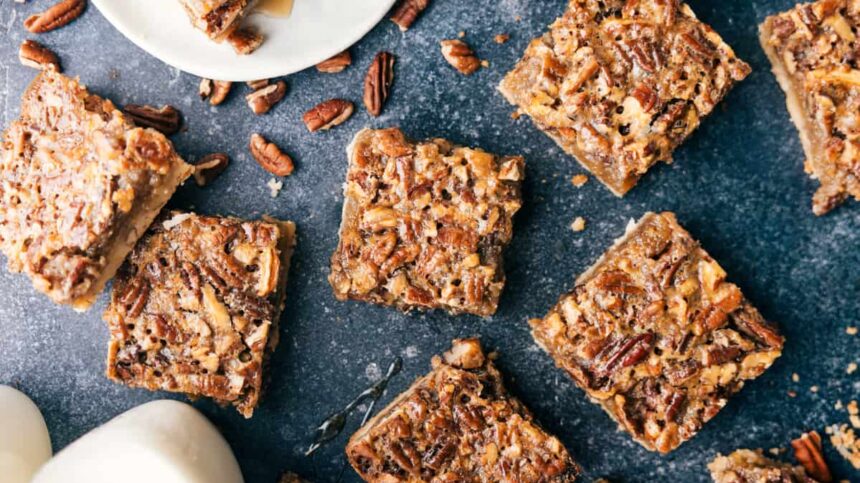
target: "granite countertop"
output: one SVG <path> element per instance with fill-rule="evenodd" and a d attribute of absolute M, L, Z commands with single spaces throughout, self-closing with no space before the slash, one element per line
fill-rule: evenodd
<path fill-rule="evenodd" d="M 846 326 L 860 326 L 860 204 L 851 201 L 824 218 L 811 215 L 810 200 L 816 184 L 803 173 L 801 145 L 757 37 L 757 25 L 766 15 L 791 7 L 795 0 L 689 0 L 699 17 L 713 26 L 754 70 L 676 153 L 674 164 L 657 166 L 622 200 L 593 180 L 578 190 L 569 179 L 583 170 L 524 118 L 517 121 L 495 87 L 526 47 L 563 9 L 563 0 L 437 0 L 406 35 L 386 20 L 352 49 L 355 64 L 340 75 L 320 75 L 313 69 L 287 77 L 288 97 L 267 116 L 252 116 L 244 100 L 245 86 L 238 86 L 225 104 L 214 109 L 197 98 L 198 79 L 167 66 L 127 41 L 92 7 L 72 25 L 38 38 L 60 55 L 66 72 L 117 103 L 175 104 L 184 114 L 188 129 L 173 138 L 180 153 L 192 161 L 214 151 L 228 152 L 234 161 L 226 173 L 204 190 L 188 182 L 170 204 L 204 213 L 253 217 L 267 214 L 297 222 L 298 238 L 280 344 L 273 361 L 269 389 L 251 421 L 206 401 L 194 402 L 223 432 L 236 453 L 248 483 L 270 483 L 287 467 L 319 482 L 335 481 L 344 463 L 345 433 L 311 459 L 303 456 L 316 425 L 376 379 L 396 355 L 404 358 L 404 372 L 393 380 L 383 404 L 428 370 L 431 356 L 445 350 L 452 338 L 480 335 L 486 347 L 497 348 L 510 390 L 524 401 L 548 430 L 558 435 L 585 469 L 585 482 L 604 476 L 613 481 L 709 481 L 705 466 L 715 454 L 740 447 L 781 448 L 802 431 L 848 421 L 833 405 L 860 397 L 860 372 L 845 374 L 849 362 L 860 362 L 860 337 L 846 335 Z M 614 425 L 533 342 L 525 320 L 544 314 L 573 282 L 623 231 L 629 219 L 658 210 L 672 210 L 767 318 L 776 321 L 787 338 L 784 354 L 761 378 L 748 384 L 700 434 L 666 457 L 647 452 Z M 497 153 L 526 156 L 525 206 L 515 219 L 515 237 L 506 255 L 508 281 L 497 315 L 489 319 L 433 313 L 404 314 L 367 304 L 336 302 L 326 279 L 339 221 L 348 140 L 362 127 L 399 126 L 413 138 L 442 137 Z M 25 277 L 1 271 L 0 280 L 0 383 L 12 384 L 31 396 L 45 414 L 56 450 L 119 413 L 152 399 L 177 396 L 127 388 L 110 382 L 103 376 L 108 334 L 100 315 L 108 299 L 104 293 L 92 311 L 78 314 L 36 294 Z M 318 102 L 336 96 L 361 102 L 362 79 L 373 54 L 384 48 L 398 56 L 395 86 L 383 115 L 373 120 L 361 107 L 349 121 L 327 133 L 308 134 L 300 115 Z M 17 47 L 29 35 L 21 26 L 24 17 L 45 7 L 45 1 L 21 4 L 0 0 L 0 120 L 4 125 L 17 115 L 19 96 L 36 72 L 17 63 Z M 269 136 L 294 157 L 297 168 L 276 199 L 269 196 L 268 176 L 249 156 L 246 145 L 253 131 Z M 457 73 L 442 58 L 437 43 L 460 33 L 491 66 L 468 78 Z M 826 455 L 836 475 L 860 482 L 860 475 L 826 443 Z M 587 230 L 575 234 L 568 226 L 577 215 L 587 219 Z M 510 42 L 498 46 L 492 38 L 499 33 L 511 34 Z M 359 481 L 349 468 L 341 480 Z M 359 418 L 352 418 L 346 432 L 355 430 Z"/>

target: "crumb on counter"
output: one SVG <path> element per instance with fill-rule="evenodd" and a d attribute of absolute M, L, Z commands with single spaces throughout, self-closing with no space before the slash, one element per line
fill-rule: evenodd
<path fill-rule="evenodd" d="M 270 191 L 270 196 L 275 199 L 279 194 L 283 186 L 283 182 L 274 178 L 272 178 L 268 181 L 267 186 Z"/>
<path fill-rule="evenodd" d="M 585 230 L 586 226 L 586 221 L 583 217 L 579 216 L 574 219 L 570 226 L 574 232 L 581 232 Z"/>

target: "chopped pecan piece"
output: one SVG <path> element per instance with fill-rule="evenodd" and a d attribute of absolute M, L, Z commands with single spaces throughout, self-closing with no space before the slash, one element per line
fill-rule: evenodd
<path fill-rule="evenodd" d="M 824 483 L 830 483 L 833 479 L 829 468 L 823 456 L 822 449 L 822 440 L 820 435 L 815 430 L 802 435 L 791 442 L 795 458 L 804 468 L 809 475 L 819 482 Z"/>
<path fill-rule="evenodd" d="M 240 55 L 249 55 L 258 49 L 262 44 L 264 40 L 264 36 L 255 28 L 251 27 L 242 27 L 235 30 L 227 36 L 227 40 L 233 48 L 236 53 Z"/>
<path fill-rule="evenodd" d="M 341 72 L 351 65 L 352 59 L 351 55 L 349 51 L 345 51 L 317 64 L 316 68 L 319 72 L 326 73 L 337 73 Z"/>
<path fill-rule="evenodd" d="M 465 75 L 470 75 L 477 71 L 481 66 L 481 62 L 475 55 L 471 48 L 464 41 L 457 39 L 452 40 L 443 40 L 441 43 L 442 54 L 449 64 L 461 73 Z"/>
<path fill-rule="evenodd" d="M 59 59 L 55 53 L 46 47 L 32 40 L 26 40 L 19 46 L 19 59 L 22 65 L 42 70 L 51 68 L 61 73 L 61 68 Z"/>
<path fill-rule="evenodd" d="M 383 51 L 377 54 L 369 68 L 365 78 L 363 99 L 367 110 L 372 116 L 376 117 L 380 115 L 389 95 L 391 86 L 394 79 L 394 68 L 395 58 L 392 54 Z"/>
<path fill-rule="evenodd" d="M 210 105 L 217 106 L 224 102 L 232 89 L 232 82 L 228 81 L 220 81 L 203 78 L 200 82 L 198 92 L 201 100 L 205 100 L 208 98 Z"/>
<path fill-rule="evenodd" d="M 195 165 L 194 178 L 197 185 L 201 187 L 206 186 L 216 179 L 229 165 L 229 158 L 227 154 L 221 153 L 212 153 L 204 157 Z"/>
<path fill-rule="evenodd" d="M 182 121 L 180 112 L 172 106 L 168 105 L 157 108 L 147 105 L 127 104 L 124 109 L 125 114 L 137 125 L 141 127 L 150 128 L 154 129 L 168 136 L 175 134 L 179 131 Z"/>
<path fill-rule="evenodd" d="M 305 113 L 303 117 L 303 121 L 310 132 L 315 132 L 321 130 L 327 130 L 344 122 L 353 114 L 354 106 L 352 102 L 341 99 L 332 99 L 321 103 Z"/>
<path fill-rule="evenodd" d="M 754 451 L 746 449 L 739 449 L 727 456 L 718 455 L 708 466 L 714 483 L 755 483 L 762 482 L 797 483 L 817 483 L 813 479 L 808 477 L 803 467 L 789 465 L 766 458 L 761 450 Z"/>
<path fill-rule="evenodd" d="M 87 4 L 86 0 L 61 0 L 43 12 L 30 16 L 24 21 L 24 25 L 27 30 L 33 33 L 44 33 L 65 26 L 81 15 L 85 9 Z"/>
<path fill-rule="evenodd" d="M 400 0 L 391 15 L 391 21 L 394 23 L 404 32 L 408 30 L 430 3 L 430 0 Z"/>
<path fill-rule="evenodd" d="M 246 96 L 246 100 L 250 108 L 255 114 L 260 115 L 267 113 L 275 105 L 283 99 L 286 94 L 287 84 L 282 80 L 276 83 L 264 87 Z"/>
<path fill-rule="evenodd" d="M 281 151 L 279 147 L 275 144 L 266 140 L 263 136 L 255 133 L 251 138 L 249 148 L 254 158 L 260 166 L 273 175 L 283 177 L 291 175 L 294 169 L 294 165 L 291 157 Z"/>
<path fill-rule="evenodd" d="M 270 84 L 270 79 L 259 79 L 255 80 L 246 82 L 246 85 L 250 88 L 255 91 L 264 88 Z"/>

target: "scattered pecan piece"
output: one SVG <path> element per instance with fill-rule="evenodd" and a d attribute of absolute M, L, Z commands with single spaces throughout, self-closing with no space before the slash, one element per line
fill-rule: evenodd
<path fill-rule="evenodd" d="M 317 64 L 316 68 L 319 72 L 326 73 L 338 73 L 346 69 L 351 64 L 352 60 L 351 55 L 349 51 L 345 51 Z"/>
<path fill-rule="evenodd" d="M 205 78 L 201 80 L 199 87 L 199 95 L 202 100 L 209 99 L 209 103 L 214 106 L 219 105 L 224 102 L 232 87 L 232 82 L 228 81 L 218 81 Z"/>
<path fill-rule="evenodd" d="M 260 135 L 255 133 L 251 138 L 249 147 L 252 155 L 261 167 L 273 175 L 282 177 L 291 175 L 295 167 L 292 160 L 287 154 L 282 152 L 278 146 L 273 143 L 268 141 Z"/>
<path fill-rule="evenodd" d="M 305 113 L 303 117 L 304 122 L 310 132 L 315 132 L 321 130 L 327 130 L 344 122 L 353 114 L 354 106 L 352 102 L 342 99 L 331 99 L 321 103 Z"/>
<path fill-rule="evenodd" d="M 195 166 L 195 170 L 193 174 L 196 184 L 201 187 L 207 186 L 223 172 L 229 166 L 229 158 L 227 154 L 221 153 L 212 153 L 202 158 Z"/>
<path fill-rule="evenodd" d="M 403 33 L 408 30 L 422 12 L 426 9 L 429 4 L 429 0 L 401 0 L 391 15 L 391 21 L 397 25 Z"/>
<path fill-rule="evenodd" d="M 245 82 L 247 86 L 254 90 L 258 90 L 269 85 L 269 79 L 261 79 L 252 81 Z"/>
<path fill-rule="evenodd" d="M 832 475 L 824 459 L 822 452 L 822 443 L 821 436 L 815 431 L 802 434 L 799 438 L 792 440 L 791 445 L 794 450 L 795 459 L 800 463 L 811 477 L 822 483 L 828 483 L 832 481 Z"/>
<path fill-rule="evenodd" d="M 55 53 L 46 47 L 32 40 L 26 40 L 19 46 L 19 59 L 21 63 L 26 66 L 42 70 L 52 68 L 58 72 L 62 72 L 59 60 Z"/>
<path fill-rule="evenodd" d="M 510 35 L 506 33 L 500 33 L 502 34 L 498 34 L 494 37 L 494 41 L 498 44 L 503 44 L 507 42 L 510 38 Z"/>
<path fill-rule="evenodd" d="M 287 87 L 285 82 L 281 80 L 276 83 L 264 87 L 246 96 L 247 103 L 254 113 L 258 115 L 266 113 L 276 104 L 282 100 L 286 93 Z"/>
<path fill-rule="evenodd" d="M 174 106 L 167 105 L 157 108 L 147 105 L 143 105 L 127 104 L 124 109 L 125 114 L 131 118 L 137 126 L 147 128 L 152 128 L 166 135 L 171 135 L 177 133 L 181 126 L 181 113 Z"/>
<path fill-rule="evenodd" d="M 481 66 L 481 62 L 475 55 L 473 51 L 466 43 L 461 40 L 456 39 L 454 40 L 445 40 L 441 42 L 441 49 L 443 55 L 450 65 L 451 65 L 461 73 L 465 75 L 470 75 L 477 71 Z"/>
<path fill-rule="evenodd" d="M 249 27 L 235 29 L 227 38 L 228 43 L 232 46 L 235 52 L 240 55 L 248 55 L 254 52 L 263 43 L 264 39 L 263 35 L 255 28 Z"/>
<path fill-rule="evenodd" d="M 391 86 L 394 79 L 394 69 L 395 57 L 389 52 L 382 51 L 376 55 L 369 69 L 365 78 L 364 94 L 363 98 L 366 108 L 371 115 L 375 117 L 379 116 L 386 101 L 389 95 Z"/>
<path fill-rule="evenodd" d="M 32 15 L 24 21 L 24 25 L 27 30 L 33 33 L 44 33 L 65 26 L 82 14 L 86 7 L 86 0 L 62 0 L 46 10 L 40 13 Z"/>

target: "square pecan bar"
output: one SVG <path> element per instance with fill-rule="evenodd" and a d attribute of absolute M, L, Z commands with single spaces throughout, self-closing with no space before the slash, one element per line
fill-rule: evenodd
<path fill-rule="evenodd" d="M 154 226 L 139 243 L 115 279 L 110 305 L 104 315 L 111 334 L 107 365 L 107 377 L 133 387 L 184 393 L 192 397 L 207 396 L 223 404 L 233 404 L 244 417 L 251 417 L 259 399 L 267 357 L 278 341 L 278 321 L 283 307 L 288 269 L 295 241 L 295 224 L 273 220 L 248 221 L 175 212 Z"/>
<path fill-rule="evenodd" d="M 176 189 L 193 171 L 178 155 L 170 142 L 156 130 L 139 128 L 110 102 L 90 93 L 75 80 L 49 70 L 37 76 L 23 95 L 20 116 L 5 131 L 0 149 L 0 248 L 7 258 L 10 271 L 27 273 L 36 288 L 58 303 L 71 304 L 77 309 L 87 309 Z"/>
<path fill-rule="evenodd" d="M 499 157 L 477 149 L 459 147 L 440 139 L 417 143 L 408 141 L 399 129 L 361 130 L 348 149 L 349 161 L 339 245 L 332 256 L 330 282 L 338 300 L 355 299 L 404 309 L 446 309 L 450 312 L 490 316 L 495 312 L 505 281 L 502 252 L 512 238 L 512 218 L 521 206 L 521 184 L 524 168 L 523 158 L 515 156 Z"/>
<path fill-rule="evenodd" d="M 238 26 L 242 18 L 250 12 L 258 2 L 254 0 L 179 0 L 186 12 L 193 25 L 204 33 L 211 39 L 220 42 L 229 36 Z"/>
<path fill-rule="evenodd" d="M 499 372 L 492 362 L 493 354 L 486 357 L 477 339 L 454 340 L 452 348 L 441 357 L 433 357 L 431 372 L 418 380 L 350 438 L 346 450 L 350 463 L 365 481 L 385 483 L 426 481 L 443 482 L 465 481 L 476 482 L 516 481 L 524 483 L 573 482 L 580 470 L 560 441 L 539 427 L 526 407 L 506 391 Z"/>
<path fill-rule="evenodd" d="M 577 280 L 575 288 L 561 299 L 545 318 L 530 321 L 534 338 L 592 399 L 647 449 L 667 453 L 690 438 L 726 404 L 728 397 L 741 389 L 745 381 L 760 376 L 781 354 L 783 338 L 744 297 L 738 287 L 726 281 L 726 273 L 677 222 L 673 213 L 649 213 Z"/>
<path fill-rule="evenodd" d="M 806 158 L 805 169 L 821 185 L 813 197 L 813 212 L 822 216 L 851 196 L 860 201 L 860 52 L 857 48 L 857 35 L 860 28 L 860 2 L 844 0 L 822 0 L 814 3 L 801 4 L 791 10 L 767 18 L 760 28 L 762 45 L 772 64 L 774 73 L 787 98 L 788 110 L 798 130 Z"/>
<path fill-rule="evenodd" d="M 817 483 L 817 481 L 806 474 L 806 472 L 802 466 L 793 466 L 766 458 L 761 450 L 739 449 L 727 456 L 718 455 L 708 466 L 714 483 L 768 483 L 772 482 L 787 483 Z"/>
<path fill-rule="evenodd" d="M 660 160 L 671 162 L 672 153 L 698 126 L 735 84 L 749 75 L 750 69 L 710 27 L 698 20 L 686 4 L 676 1 L 640 0 L 571 0 L 564 15 L 555 21 L 548 33 L 530 43 L 522 60 L 501 82 L 499 89 L 509 101 L 531 117 L 540 128 L 618 196 L 622 196 L 634 186 L 650 167 Z"/>

